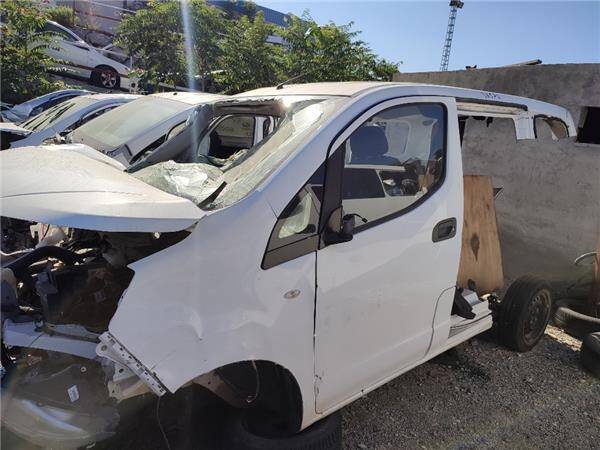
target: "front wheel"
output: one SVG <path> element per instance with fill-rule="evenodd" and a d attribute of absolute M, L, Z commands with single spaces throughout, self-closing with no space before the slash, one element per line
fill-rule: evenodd
<path fill-rule="evenodd" d="M 498 336 L 501 343 L 510 349 L 520 352 L 530 351 L 539 341 L 543 335 L 550 318 L 552 306 L 551 290 L 546 281 L 530 274 L 517 279 L 508 289 L 500 305 L 500 313 L 498 319 Z"/>
<path fill-rule="evenodd" d="M 337 412 L 330 415 L 313 424 L 301 432 L 291 435 L 277 431 L 277 427 L 271 427 L 270 432 L 268 424 L 256 422 L 255 410 L 249 409 L 244 413 L 233 416 L 225 428 L 225 449 L 248 450 L 337 450 L 341 448 L 341 414 Z M 266 419 L 262 414 L 261 421 Z"/>
<path fill-rule="evenodd" d="M 104 67 L 102 66 L 95 69 L 92 74 L 91 79 L 92 83 L 100 87 L 108 89 L 114 89 L 120 87 L 120 78 L 117 72 L 113 69 L 109 67 Z"/>

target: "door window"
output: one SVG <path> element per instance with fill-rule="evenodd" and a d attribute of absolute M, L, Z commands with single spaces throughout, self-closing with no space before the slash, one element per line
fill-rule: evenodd
<path fill-rule="evenodd" d="M 443 180 L 445 161 L 445 107 L 439 104 L 412 104 L 392 107 L 376 114 L 355 130 L 342 146 L 345 151 L 345 160 L 342 185 L 342 204 L 345 214 L 357 214 L 367 221 L 358 220 L 356 229 L 369 226 L 408 210 L 436 190 Z"/>
<path fill-rule="evenodd" d="M 77 42 L 79 39 L 67 32 L 61 28 L 51 23 L 47 22 L 44 26 L 44 31 L 53 33 L 54 34 L 58 36 L 59 38 L 69 42 Z"/>
<path fill-rule="evenodd" d="M 268 243 L 262 266 L 265 270 L 283 262 L 291 260 L 317 250 L 318 241 L 318 230 L 323 190 L 325 167 L 324 163 L 313 175 L 305 185 L 294 197 L 282 212 L 275 225 Z"/>

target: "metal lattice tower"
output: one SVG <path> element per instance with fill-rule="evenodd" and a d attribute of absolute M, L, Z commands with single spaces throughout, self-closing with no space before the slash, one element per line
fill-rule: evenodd
<path fill-rule="evenodd" d="M 464 2 L 460 0 L 451 0 L 449 6 L 451 7 L 443 50 L 440 67 L 440 71 L 447 71 L 449 61 L 452 42 L 455 25 L 456 17 L 458 9 L 460 9 L 464 6 Z"/>

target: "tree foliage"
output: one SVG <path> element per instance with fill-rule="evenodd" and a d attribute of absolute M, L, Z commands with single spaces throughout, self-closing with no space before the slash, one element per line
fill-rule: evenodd
<path fill-rule="evenodd" d="M 274 32 L 274 27 L 266 23 L 262 12 L 258 12 L 252 21 L 243 15 L 239 20 L 230 23 L 227 33 L 227 38 L 223 41 L 222 54 L 220 62 L 223 70 L 218 77 L 219 82 L 226 87 L 228 92 L 234 93 L 276 84 L 279 79 L 281 60 L 281 48 L 268 43 L 266 38 Z"/>
<path fill-rule="evenodd" d="M 44 48 L 50 45 L 50 37 L 49 33 L 39 31 L 43 28 L 46 19 L 44 13 L 36 5 L 29 1 L 9 0 L 3 0 L 0 4 L 1 29 L 2 37 L 0 41 L 1 94 L 2 101 L 10 103 L 18 103 L 60 88 L 63 84 L 50 81 L 46 70 L 53 66 L 54 61 L 44 53 Z"/>
<path fill-rule="evenodd" d="M 283 29 L 280 33 L 286 42 L 288 47 L 284 57 L 285 71 L 290 77 L 301 76 L 303 82 L 334 81 L 374 80 L 388 81 L 397 70 L 397 65 L 389 62 L 376 56 L 365 42 L 358 39 L 359 31 L 352 31 L 352 23 L 340 26 L 333 23 L 319 26 L 306 11 L 301 18 L 293 16 L 287 28 Z"/>
<path fill-rule="evenodd" d="M 225 22 L 221 11 L 208 5 L 203 0 L 192 0 L 185 3 L 172 1 L 150 1 L 147 8 L 138 10 L 135 15 L 127 16 L 121 23 L 115 39 L 116 43 L 138 58 L 138 66 L 150 72 L 153 79 L 179 84 L 186 83 L 187 64 L 185 56 L 186 39 L 189 39 L 194 55 L 194 66 L 190 69 L 194 74 L 203 75 L 216 70 L 221 51 L 220 44 L 225 27 Z M 185 35 L 182 8 L 187 7 L 189 13 L 191 34 Z"/>
<path fill-rule="evenodd" d="M 66 27 L 73 27 L 75 24 L 75 17 L 73 11 L 73 9 L 66 6 L 58 6 L 56 7 L 50 8 L 45 11 L 46 17 L 50 20 L 58 23 Z"/>
<path fill-rule="evenodd" d="M 222 2 L 221 9 L 210 6 L 201 0 L 187 0 L 192 32 L 190 37 L 194 63 L 191 72 L 201 78 L 213 73 L 226 92 L 233 93 L 273 84 L 299 75 L 303 81 L 389 80 L 397 70 L 397 65 L 380 58 L 362 41 L 358 39 L 360 33 L 352 29 L 352 23 L 341 26 L 331 23 L 320 27 L 306 11 L 301 18 L 292 17 L 288 28 L 282 29 L 266 23 L 262 12 L 257 12 L 253 3 L 243 2 L 250 13 L 246 16 L 238 13 L 240 2 L 231 0 Z M 185 84 L 187 64 L 186 59 L 181 3 L 175 0 L 149 1 L 148 7 L 127 18 L 122 22 L 117 34 L 117 43 L 139 57 L 139 66 L 155 75 L 155 78 L 178 84 Z M 272 45 L 265 42 L 270 34 L 277 34 L 285 40 L 285 46 Z"/>

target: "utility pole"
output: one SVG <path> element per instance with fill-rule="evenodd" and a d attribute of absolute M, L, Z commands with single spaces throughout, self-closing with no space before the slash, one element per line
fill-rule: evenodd
<path fill-rule="evenodd" d="M 451 0 L 449 5 L 451 9 L 448 22 L 446 34 L 443 50 L 440 67 L 440 71 L 447 71 L 449 61 L 452 42 L 455 25 L 456 17 L 458 9 L 462 9 L 464 2 L 460 0 Z"/>

